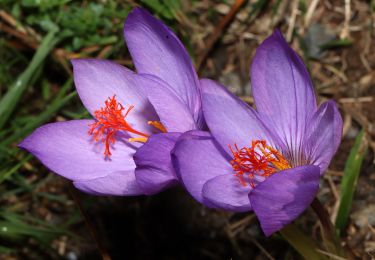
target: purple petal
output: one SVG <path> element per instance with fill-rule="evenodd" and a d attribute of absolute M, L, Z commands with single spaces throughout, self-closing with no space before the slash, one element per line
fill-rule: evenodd
<path fill-rule="evenodd" d="M 316 110 L 316 103 L 314 91 L 310 77 L 302 61 L 294 51 L 290 48 L 280 32 L 277 29 L 273 34 L 264 41 L 257 49 L 251 68 L 252 89 L 255 103 L 257 110 L 262 118 L 266 118 L 272 124 L 268 126 L 275 128 L 272 130 L 277 133 L 286 146 L 294 150 L 299 150 L 308 121 Z"/>
<path fill-rule="evenodd" d="M 134 105 L 134 108 L 127 117 L 127 121 L 138 131 L 149 133 L 153 130 L 147 123 L 147 121 L 159 120 L 152 106 L 148 101 L 144 88 L 146 87 L 151 88 L 158 83 L 136 74 L 124 67 L 115 63 L 106 60 L 84 59 L 76 59 L 72 60 L 74 77 L 74 81 L 79 95 L 84 105 L 93 116 L 95 110 L 105 106 L 104 102 L 115 94 L 117 99 L 126 108 L 130 105 Z"/>
<path fill-rule="evenodd" d="M 172 159 L 177 175 L 187 190 L 196 200 L 209 206 L 211 205 L 205 202 L 202 196 L 202 190 L 205 183 L 209 180 L 219 175 L 231 173 L 232 172 L 232 168 L 228 160 L 220 147 L 218 147 L 208 132 L 196 131 L 191 131 L 182 135 L 177 142 L 173 151 L 172 152 Z"/>
<path fill-rule="evenodd" d="M 150 195 L 157 193 L 169 187 L 178 183 L 178 181 L 171 160 L 171 150 L 173 149 L 176 142 L 181 133 L 163 133 L 159 134 L 155 134 L 150 136 L 148 140 L 143 146 L 139 148 L 134 156 L 134 160 L 137 166 L 135 173 L 135 175 L 137 182 L 144 192 L 145 194 Z"/>
<path fill-rule="evenodd" d="M 250 211 L 251 207 L 248 195 L 250 191 L 251 187 L 249 186 L 243 186 L 239 179 L 237 178 L 232 169 L 231 173 L 218 176 L 211 179 L 206 182 L 203 187 L 203 197 L 213 205 L 218 208 L 235 212 L 243 212 Z"/>
<path fill-rule="evenodd" d="M 47 167 L 54 172 L 73 181 L 86 180 L 103 177 L 115 172 L 124 171 L 132 171 L 136 168 L 132 157 L 135 151 L 136 147 L 132 144 L 119 140 L 113 145 L 112 155 L 109 160 L 104 158 L 104 144 L 93 142 L 88 134 L 89 124 L 93 123 L 93 120 L 72 120 L 74 121 L 61 122 L 44 125 L 36 130 L 19 144 L 20 147 L 30 152 L 35 156 Z"/>
<path fill-rule="evenodd" d="M 321 170 L 321 175 L 326 170 L 333 156 L 336 152 L 341 141 L 343 124 L 342 118 L 334 101 L 327 101 L 320 106 L 318 110 L 314 115 L 309 124 L 309 130 L 307 140 L 305 144 L 305 153 L 307 156 L 309 163 L 319 166 Z"/>
<path fill-rule="evenodd" d="M 158 77 L 170 85 L 177 96 L 180 96 L 193 115 L 196 121 L 198 118 L 200 109 L 199 88 L 198 90 L 199 82 L 196 73 L 190 58 L 183 45 L 176 36 L 167 26 L 143 9 L 139 8 L 135 8 L 128 16 L 126 20 L 124 32 L 127 45 L 138 73 L 150 74 Z"/>
<path fill-rule="evenodd" d="M 161 80 L 154 77 L 150 77 L 150 75 L 144 75 L 145 77 L 149 77 L 159 82 L 159 84 L 156 84 L 149 88 L 147 88 L 147 95 L 149 100 L 157 112 L 161 122 L 166 128 L 170 132 L 184 132 L 196 129 L 197 127 L 192 114 L 189 109 L 181 100 L 178 96 L 167 87 L 166 88 L 166 83 L 162 82 Z"/>
<path fill-rule="evenodd" d="M 131 196 L 142 195 L 143 193 L 142 189 L 138 185 L 135 178 L 133 169 L 132 171 L 116 172 L 110 174 L 106 176 L 88 180 L 77 181 L 73 182 L 74 186 L 79 189 L 87 193 L 95 195 L 111 195 L 122 196 L 120 195 Z"/>
<path fill-rule="evenodd" d="M 227 89 L 214 81 L 206 79 L 201 80 L 202 90 L 202 102 L 204 115 L 208 126 L 213 136 L 223 148 L 225 150 L 230 154 L 229 147 L 237 144 L 239 148 L 250 145 L 252 140 L 266 140 L 271 145 L 275 146 L 274 139 L 269 137 L 270 135 L 256 113 L 252 108 L 229 92 Z"/>
<path fill-rule="evenodd" d="M 260 222 L 262 229 L 267 237 L 273 233 L 281 229 L 299 216 L 312 202 L 319 188 L 319 167 L 311 165 L 309 165 L 281 171 L 274 174 L 258 185 L 250 192 L 249 197 L 252 207 Z"/>

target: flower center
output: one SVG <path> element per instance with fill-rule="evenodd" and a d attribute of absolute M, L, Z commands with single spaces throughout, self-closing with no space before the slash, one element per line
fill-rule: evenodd
<path fill-rule="evenodd" d="M 266 178 L 278 171 L 286 169 L 291 168 L 290 164 L 283 156 L 280 152 L 270 146 L 268 146 L 265 140 L 253 140 L 250 147 L 244 147 L 240 149 L 234 143 L 234 150 L 231 146 L 229 147 L 233 155 L 233 159 L 230 162 L 236 175 L 239 179 L 244 187 L 249 183 L 253 189 L 256 184 L 262 181 Z"/>
<path fill-rule="evenodd" d="M 92 135 L 94 140 L 97 142 L 101 142 L 105 144 L 105 149 L 104 153 L 105 157 L 110 157 L 112 154 L 110 150 L 110 145 L 114 145 L 116 141 L 115 135 L 119 131 L 125 131 L 139 136 L 140 137 L 131 138 L 127 139 L 131 142 L 146 142 L 149 136 L 149 135 L 139 131 L 133 128 L 126 120 L 126 118 L 131 111 L 135 107 L 131 104 L 126 110 L 123 105 L 116 100 L 116 96 L 114 94 L 113 97 L 108 99 L 104 102 L 105 106 L 95 111 L 94 116 L 97 122 L 90 124 L 89 135 Z M 149 121 L 148 124 L 153 126 L 159 130 L 163 132 L 167 132 L 164 126 L 158 121 Z"/>

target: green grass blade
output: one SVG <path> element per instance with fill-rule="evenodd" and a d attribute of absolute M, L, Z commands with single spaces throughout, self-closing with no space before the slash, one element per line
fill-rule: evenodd
<path fill-rule="evenodd" d="M 16 239 L 20 239 L 24 237 L 32 237 L 36 239 L 43 244 L 48 245 L 51 240 L 62 234 L 68 234 L 67 230 L 48 224 L 43 221 L 30 217 L 26 217 L 18 214 L 7 211 L 0 211 L 0 238 Z"/>
<path fill-rule="evenodd" d="M 11 168 L 6 170 L 7 171 L 0 171 L 0 184 L 5 180 L 11 176 L 13 174 L 22 166 L 29 160 L 33 157 L 29 154 L 26 157 L 21 160 L 21 161 Z"/>
<path fill-rule="evenodd" d="M 355 143 L 351 150 L 347 161 L 344 170 L 344 175 L 341 182 L 340 204 L 335 224 L 337 229 L 341 232 L 345 227 L 347 223 L 349 217 L 353 199 L 354 193 L 356 189 L 357 183 L 358 178 L 363 160 L 366 154 L 368 146 L 363 129 L 356 138 Z"/>
<path fill-rule="evenodd" d="M 324 255 L 320 254 L 317 250 L 319 249 L 313 240 L 303 234 L 294 224 L 290 224 L 282 229 L 280 232 L 283 238 L 299 253 L 306 259 L 322 260 L 326 260 L 327 259 Z"/>
<path fill-rule="evenodd" d="M 322 45 L 320 45 L 321 50 L 325 50 L 337 48 L 347 47 L 352 45 L 354 43 L 351 40 L 347 39 L 341 39 L 339 40 L 334 40 L 329 42 Z"/>
<path fill-rule="evenodd" d="M 73 92 L 64 97 L 61 97 L 60 92 L 58 95 L 48 108 L 38 116 L 32 120 L 31 120 L 23 127 L 18 131 L 13 134 L 13 135 L 1 142 L 0 141 L 0 146 L 5 146 L 20 139 L 28 134 L 37 127 L 42 124 L 49 120 L 52 116 L 66 104 L 76 96 L 78 94 L 75 92 Z M 71 79 L 66 83 L 70 86 L 72 83 Z M 66 90 L 64 86 L 61 90 L 63 92 L 67 91 Z"/>
<path fill-rule="evenodd" d="M 37 51 L 33 57 L 30 63 L 24 72 L 20 75 L 0 101 L 0 129 L 3 127 L 16 107 L 22 95 L 25 91 L 29 85 L 30 81 L 49 53 L 52 49 L 58 42 L 58 38 L 56 37 L 57 29 L 47 34 L 43 40 Z"/>

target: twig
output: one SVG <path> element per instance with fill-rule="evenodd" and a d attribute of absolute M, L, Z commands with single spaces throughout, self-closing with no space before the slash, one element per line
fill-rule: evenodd
<path fill-rule="evenodd" d="M 340 257 L 334 254 L 318 249 L 317 250 L 318 252 L 324 255 L 328 256 L 333 259 L 340 260 L 346 260 L 347 258 Z"/>
<path fill-rule="evenodd" d="M 267 258 L 271 260 L 275 260 L 276 259 L 272 257 L 267 251 L 259 242 L 254 239 L 250 238 L 252 239 L 250 239 L 252 243 L 254 243 L 256 247 L 258 247 Z"/>
<path fill-rule="evenodd" d="M 210 37 L 207 41 L 205 50 L 199 58 L 198 57 L 196 68 L 198 72 L 204 63 L 216 42 L 218 41 L 221 36 L 223 32 L 223 31 L 233 19 L 239 10 L 242 5 L 247 1 L 244 0 L 236 0 L 228 14 L 221 20 Z"/>
<path fill-rule="evenodd" d="M 5 24 L 0 22 L 0 31 L 3 31 L 17 38 L 28 47 L 34 50 L 37 50 L 40 44 L 40 36 L 35 33 L 32 28 L 22 26 L 14 17 L 4 11 L 0 11 L 0 18 L 1 18 L 10 25 L 14 27 L 13 28 Z M 72 75 L 71 70 L 67 62 L 67 59 L 70 54 L 62 49 L 54 49 L 52 52 L 52 56 L 56 61 L 60 63 L 66 72 L 70 75 Z"/>
<path fill-rule="evenodd" d="M 346 113 L 344 117 L 343 130 L 343 136 L 347 136 L 346 135 L 350 129 L 350 128 L 352 125 L 352 119 L 351 115 L 347 114 Z"/>
<path fill-rule="evenodd" d="M 333 66 L 328 64 L 324 65 L 324 67 L 325 68 L 331 72 L 336 75 L 344 82 L 348 82 L 348 79 L 344 72 L 343 72 L 339 70 Z"/>
<path fill-rule="evenodd" d="M 43 38 L 30 27 L 28 26 L 24 26 L 20 23 L 10 14 L 9 14 L 3 10 L 0 10 L 0 18 L 1 18 L 7 23 L 13 27 L 18 31 L 26 35 L 29 35 L 38 42 Z"/>
<path fill-rule="evenodd" d="M 366 97 L 351 98 L 353 97 L 347 98 L 340 98 L 339 101 L 341 103 L 354 103 L 361 102 L 359 103 L 368 102 L 373 102 L 375 99 L 373 96 L 364 96 Z"/>
<path fill-rule="evenodd" d="M 0 10 L 0 17 L 6 22 L 10 25 L 14 27 L 17 27 L 18 31 L 25 34 L 27 33 L 26 29 L 25 29 L 21 26 L 19 26 L 17 21 L 14 17 L 7 13 L 3 10 Z"/>
<path fill-rule="evenodd" d="M 312 16 L 319 2 L 319 0 L 313 0 L 309 6 L 304 20 L 304 26 L 306 29 L 309 25 L 311 21 Z"/>
<path fill-rule="evenodd" d="M 350 0 L 345 0 L 345 16 L 344 25 L 340 35 L 341 40 L 342 39 L 349 38 L 349 27 L 351 12 Z"/>
<path fill-rule="evenodd" d="M 287 32 L 287 41 L 290 42 L 292 38 L 295 25 L 296 19 L 298 12 L 299 0 L 294 0 L 292 4 L 292 11 L 290 20 Z"/>
<path fill-rule="evenodd" d="M 362 128 L 366 129 L 371 135 L 375 132 L 374 129 L 374 123 L 368 120 L 368 118 L 364 115 L 363 114 L 359 107 L 357 107 L 358 103 L 356 102 L 352 103 L 344 103 L 342 107 L 345 113 L 349 114 L 352 118 L 353 118 L 360 124 Z"/>
<path fill-rule="evenodd" d="M 332 223 L 333 223 L 337 216 L 339 206 L 340 202 L 339 193 L 334 183 L 333 182 L 331 175 L 328 174 L 324 176 L 324 179 L 327 180 L 331 191 L 335 199 L 335 203 L 332 209 L 330 219 Z"/>
<path fill-rule="evenodd" d="M 6 25 L 5 24 L 0 22 L 0 31 L 2 31 L 19 39 L 25 44 L 33 49 L 37 49 L 38 45 L 38 43 L 33 39 L 29 36 L 22 32 L 15 30 L 11 27 Z"/>
<path fill-rule="evenodd" d="M 243 231 L 246 227 L 247 226 L 251 223 L 255 216 L 256 215 L 250 215 L 232 224 L 227 224 L 229 225 L 228 227 L 230 230 L 231 234 L 233 237 L 237 235 L 239 232 Z"/>

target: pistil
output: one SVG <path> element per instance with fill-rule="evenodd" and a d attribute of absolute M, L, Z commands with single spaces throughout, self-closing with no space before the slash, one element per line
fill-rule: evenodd
<path fill-rule="evenodd" d="M 257 181 L 262 180 L 270 176 L 276 172 L 282 170 L 290 168 L 290 164 L 283 156 L 280 152 L 268 145 L 265 140 L 253 140 L 250 147 L 244 147 L 239 149 L 235 143 L 233 149 L 230 145 L 230 149 L 233 155 L 233 160 L 230 162 L 236 175 L 245 187 L 248 183 L 253 189 L 255 186 Z"/>
<path fill-rule="evenodd" d="M 126 110 L 122 104 L 118 102 L 114 94 L 113 97 L 108 99 L 104 102 L 105 106 L 95 111 L 94 116 L 97 122 L 90 124 L 89 135 L 92 135 L 94 140 L 97 142 L 101 142 L 105 144 L 105 149 L 104 154 L 106 158 L 111 156 L 110 146 L 115 144 L 116 140 L 116 136 L 117 132 L 122 131 L 131 133 L 137 135 L 138 137 L 129 138 L 128 141 L 131 142 L 146 142 L 149 136 L 148 134 L 142 132 L 135 129 L 125 120 L 134 107 L 133 105 L 129 106 Z M 151 121 L 147 123 L 163 132 L 167 131 L 161 123 L 157 121 Z"/>

